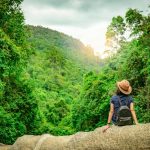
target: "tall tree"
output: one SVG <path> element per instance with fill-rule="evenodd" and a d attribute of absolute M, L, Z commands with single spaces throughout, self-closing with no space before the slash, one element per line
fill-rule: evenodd
<path fill-rule="evenodd" d="M 24 80 L 25 79 L 24 70 L 26 66 L 26 62 L 28 58 L 29 50 L 26 46 L 26 40 L 24 24 L 24 17 L 20 9 L 20 5 L 22 1 L 18 0 L 2 0 L 0 3 L 0 90 L 1 88 L 0 97 L 0 133 L 1 139 L 0 137 L 0 142 L 6 143 L 10 143 L 14 142 L 17 137 L 22 135 L 26 133 L 30 133 L 32 130 L 34 125 L 33 121 L 35 117 L 37 108 L 37 103 L 32 95 L 32 90 L 29 82 Z"/>

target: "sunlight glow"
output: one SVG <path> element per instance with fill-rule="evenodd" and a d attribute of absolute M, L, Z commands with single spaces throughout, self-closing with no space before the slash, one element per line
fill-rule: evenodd
<path fill-rule="evenodd" d="M 107 28 L 107 24 L 105 23 L 101 23 L 99 24 L 98 24 L 94 26 L 92 26 L 88 28 L 71 27 L 67 26 L 69 27 L 63 26 L 47 26 L 50 28 L 58 31 L 63 32 L 80 40 L 86 45 L 89 45 L 94 49 L 95 55 L 99 55 L 103 53 L 105 49 L 105 33 Z"/>

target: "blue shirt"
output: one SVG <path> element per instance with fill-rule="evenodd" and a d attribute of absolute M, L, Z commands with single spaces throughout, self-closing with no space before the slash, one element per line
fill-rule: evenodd
<path fill-rule="evenodd" d="M 111 97 L 110 104 L 111 102 L 114 106 L 114 112 L 112 118 L 112 122 L 116 123 L 117 119 L 115 114 L 117 113 L 120 106 L 119 99 L 120 96 L 121 104 L 122 106 L 127 105 L 130 109 L 130 105 L 133 101 L 133 98 L 132 97 L 128 95 L 125 95 L 121 94 L 123 95 L 118 95 L 112 96 L 112 99 Z"/>

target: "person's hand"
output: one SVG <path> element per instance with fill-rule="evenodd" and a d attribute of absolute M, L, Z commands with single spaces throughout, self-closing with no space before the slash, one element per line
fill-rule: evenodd
<path fill-rule="evenodd" d="M 106 130 L 110 128 L 110 125 L 106 125 L 103 130 L 103 133 L 107 131 Z"/>
<path fill-rule="evenodd" d="M 139 125 L 139 123 L 137 122 L 135 122 L 135 125 Z"/>

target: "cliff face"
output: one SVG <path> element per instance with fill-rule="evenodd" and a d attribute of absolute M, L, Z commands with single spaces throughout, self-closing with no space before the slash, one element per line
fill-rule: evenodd
<path fill-rule="evenodd" d="M 25 135 L 17 139 L 17 140 L 12 146 L 7 149 L 10 150 L 146 150 L 150 150 L 150 123 L 146 124 L 136 125 L 120 127 L 113 126 L 104 133 L 102 131 L 103 127 L 102 127 L 90 132 L 79 132 L 73 135 L 67 136 L 53 136 L 48 134 L 40 135 L 42 136 Z"/>

